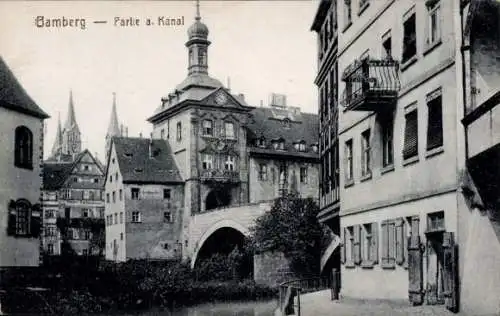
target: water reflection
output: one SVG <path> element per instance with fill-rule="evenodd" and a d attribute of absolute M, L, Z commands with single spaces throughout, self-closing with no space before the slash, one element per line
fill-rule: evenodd
<path fill-rule="evenodd" d="M 218 303 L 196 305 L 196 306 L 179 309 L 175 309 L 173 312 L 165 310 L 152 310 L 138 314 L 137 316 L 272 316 L 276 307 L 277 302 L 275 300 L 271 301 L 249 302 L 240 302 Z"/>

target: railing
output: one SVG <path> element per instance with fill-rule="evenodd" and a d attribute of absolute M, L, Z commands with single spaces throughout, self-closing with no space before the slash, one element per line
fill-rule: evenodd
<path fill-rule="evenodd" d="M 202 181 L 212 181 L 231 182 L 235 182 L 239 181 L 239 172 L 237 171 L 224 170 L 216 169 L 209 169 L 211 170 L 206 170 L 202 171 L 200 177 Z"/>
<path fill-rule="evenodd" d="M 390 101 L 396 97 L 400 87 L 399 74 L 399 63 L 391 59 L 379 60 L 373 60 L 365 59 L 361 61 L 357 60 L 345 69 L 342 80 L 346 82 L 346 88 L 343 93 L 341 104 L 349 110 L 376 110 L 376 106 L 387 101 Z"/>
<path fill-rule="evenodd" d="M 301 294 L 304 294 L 327 289 L 331 289 L 332 293 L 331 299 L 338 299 L 339 283 L 339 272 L 334 269 L 333 273 L 327 276 L 310 278 L 300 279 L 290 281 L 280 284 L 279 291 L 278 307 L 282 316 L 289 315 L 294 315 L 301 316 L 301 303 L 300 298 Z M 295 296 L 298 299 L 295 301 Z"/>

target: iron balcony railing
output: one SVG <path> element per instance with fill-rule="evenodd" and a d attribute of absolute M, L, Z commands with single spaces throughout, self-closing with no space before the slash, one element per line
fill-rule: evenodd
<path fill-rule="evenodd" d="M 367 58 L 360 61 L 357 60 L 346 68 L 341 79 L 347 83 L 341 99 L 341 104 L 347 110 L 370 111 L 375 111 L 384 110 L 388 104 L 394 104 L 400 87 L 399 72 L 399 63 L 391 59 L 377 60 L 372 60 Z"/>
<path fill-rule="evenodd" d="M 201 180 L 207 182 L 207 181 L 226 182 L 238 182 L 239 180 L 239 172 L 237 171 L 228 170 L 214 169 L 207 169 L 209 170 L 204 170 L 202 171 L 200 176 Z"/>

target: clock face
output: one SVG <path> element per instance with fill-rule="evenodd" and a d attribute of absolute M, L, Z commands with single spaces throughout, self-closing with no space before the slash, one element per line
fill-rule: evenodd
<path fill-rule="evenodd" d="M 220 105 L 222 105 L 226 103 L 227 101 L 227 97 L 225 93 L 221 92 L 220 92 L 216 95 L 215 100 L 215 102 Z"/>

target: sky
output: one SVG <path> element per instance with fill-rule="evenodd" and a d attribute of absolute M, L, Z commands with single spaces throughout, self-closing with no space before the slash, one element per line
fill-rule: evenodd
<path fill-rule="evenodd" d="M 0 53 L 27 92 L 51 118 L 47 119 L 44 149 L 46 158 L 50 153 L 55 137 L 58 115 L 64 125 L 68 111 L 69 91 L 73 92 L 76 117 L 82 136 L 83 146 L 103 159 L 106 133 L 112 106 L 112 93 L 116 93 L 119 122 L 128 127 L 128 136 L 149 135 L 153 127 L 146 120 L 160 104 L 161 97 L 169 94 L 187 75 L 187 30 L 195 19 L 195 1 L 178 1 L 27 1 L 0 1 Z M 300 107 L 304 112 L 317 113 L 317 92 L 313 81 L 317 71 L 316 52 L 316 35 L 310 29 L 319 0 L 273 1 L 217 1 L 200 0 L 201 19 L 208 27 L 211 44 L 208 51 L 209 74 L 227 85 L 229 77 L 231 93 L 243 93 L 247 102 L 253 106 L 259 106 L 262 99 L 266 106 L 271 92 L 286 94 L 288 105 Z M 36 27 L 37 16 L 45 19 L 62 18 L 85 19 L 85 27 Z M 184 18 L 185 24 L 176 26 L 160 26 L 157 19 L 162 16 Z M 129 18 L 140 19 L 140 26 L 115 26 L 115 18 Z M 107 24 L 94 24 L 95 20 L 107 20 Z M 149 17 L 156 25 L 144 25 Z"/>

